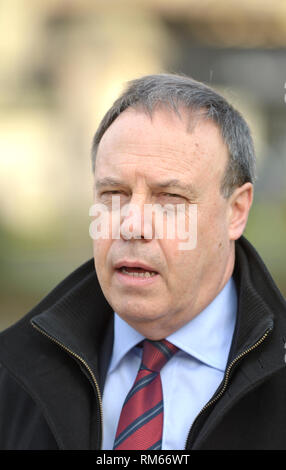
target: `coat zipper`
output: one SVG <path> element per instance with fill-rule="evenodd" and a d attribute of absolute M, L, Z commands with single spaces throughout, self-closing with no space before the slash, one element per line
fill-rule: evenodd
<path fill-rule="evenodd" d="M 208 402 L 206 404 L 200 411 L 192 425 L 187 438 L 185 446 L 185 450 L 190 449 L 191 441 L 191 434 L 194 428 L 195 424 L 200 416 L 223 395 L 228 385 L 229 380 L 231 371 L 233 367 L 240 359 L 259 346 L 266 338 L 272 329 L 273 328 L 268 328 L 265 332 L 261 338 L 257 342 L 247 349 L 245 350 L 237 356 L 235 358 L 229 365 L 226 370 L 222 387 L 218 394 L 214 397 Z"/>
<path fill-rule="evenodd" d="M 96 393 L 98 399 L 100 414 L 100 420 L 101 434 L 100 445 L 99 449 L 101 449 L 102 444 L 103 426 L 103 411 L 102 400 L 99 386 L 95 376 L 93 372 L 90 367 L 84 359 L 76 353 L 74 352 L 63 344 L 58 340 L 52 336 L 48 334 L 34 323 L 32 322 L 31 321 L 32 326 L 38 331 L 52 341 L 59 346 L 68 353 L 79 361 L 80 363 L 84 365 L 90 376 L 95 387 Z"/>

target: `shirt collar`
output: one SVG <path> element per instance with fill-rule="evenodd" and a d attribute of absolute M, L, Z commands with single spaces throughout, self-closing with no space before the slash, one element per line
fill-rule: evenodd
<path fill-rule="evenodd" d="M 181 328 L 166 338 L 183 351 L 210 366 L 223 371 L 225 370 L 232 339 L 236 319 L 237 305 L 237 296 L 235 284 L 232 277 L 222 290 L 208 306 L 199 314 Z M 115 369 L 123 357 L 135 346 L 145 338 L 142 335 L 123 320 L 115 313 L 113 352 L 109 368 L 109 372 Z"/>
<path fill-rule="evenodd" d="M 143 340 L 144 340 L 144 336 L 142 335 L 136 330 L 127 323 L 115 312 L 114 319 L 114 339 L 113 350 L 111 360 L 109 367 L 109 373 L 113 371 L 117 366 L 124 356 L 135 346 Z"/>

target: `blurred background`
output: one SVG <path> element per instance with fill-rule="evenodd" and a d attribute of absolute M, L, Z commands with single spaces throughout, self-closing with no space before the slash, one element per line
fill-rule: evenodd
<path fill-rule="evenodd" d="M 88 232 L 91 220 L 88 213 L 92 200 L 92 179 L 90 153 L 92 137 L 101 118 L 128 80 L 150 73 L 169 72 L 184 73 L 213 86 L 225 96 L 244 114 L 252 129 L 258 157 L 258 176 L 254 204 L 245 234 L 262 255 L 282 293 L 286 296 L 286 131 L 286 0 L 176 0 L 172 3 L 168 0 L 1 0 L 0 8 L 0 330 L 7 327 L 25 314 L 65 276 L 92 256 L 92 242 Z"/>

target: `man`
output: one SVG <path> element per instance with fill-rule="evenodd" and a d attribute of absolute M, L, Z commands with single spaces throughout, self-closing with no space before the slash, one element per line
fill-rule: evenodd
<path fill-rule="evenodd" d="M 286 449 L 285 361 L 286 313 L 285 302 L 258 254 L 243 235 L 252 201 L 255 175 L 255 159 L 251 136 L 244 118 L 212 89 L 187 77 L 163 74 L 144 77 L 132 82 L 102 120 L 93 141 L 94 198 L 95 208 L 106 207 L 104 223 L 108 223 L 107 236 L 93 236 L 94 259 L 86 262 L 60 284 L 18 323 L 1 334 L 0 346 L 1 374 L 0 380 L 1 448 L 18 449 Z M 177 232 L 167 233 L 168 211 L 161 213 L 161 236 L 158 236 L 158 208 L 173 208 L 174 222 L 183 221 L 183 226 L 196 227 L 192 232 L 195 243 L 184 246 Z M 156 209 L 148 219 L 144 209 L 151 206 Z M 119 206 L 113 206 L 115 196 Z"/>

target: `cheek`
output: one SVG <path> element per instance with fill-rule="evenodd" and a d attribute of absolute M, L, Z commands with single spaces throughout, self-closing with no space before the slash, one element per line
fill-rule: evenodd
<path fill-rule="evenodd" d="M 211 266 L 216 259 L 220 257 L 220 253 L 227 242 L 228 234 L 226 212 L 224 207 L 215 204 L 203 207 L 201 206 L 197 208 L 197 217 L 196 221 L 197 229 L 196 243 L 191 249 L 181 250 L 180 247 L 182 240 L 164 241 L 163 248 L 170 273 L 172 273 L 184 284 L 188 282 L 193 283 L 203 275 L 203 272 L 208 270 L 208 265 Z M 194 236 L 191 230 L 189 235 Z"/>
<path fill-rule="evenodd" d="M 198 271 L 200 259 L 199 261 L 200 256 L 197 248 L 190 250 L 179 250 L 180 240 L 165 240 L 162 244 L 162 250 L 164 253 L 168 274 L 166 277 L 166 281 L 170 288 L 180 291 L 188 284 L 188 285 L 192 284 L 195 273 Z"/>
<path fill-rule="evenodd" d="M 216 206 L 214 205 L 211 211 L 207 211 L 206 214 L 202 214 L 200 222 L 198 225 L 198 249 L 201 257 L 200 262 L 204 266 L 205 276 L 213 276 L 217 270 L 224 264 L 228 256 L 228 246 L 229 242 L 228 233 L 228 227 L 226 213 L 224 207 Z"/>
<path fill-rule="evenodd" d="M 93 240 L 93 252 L 96 270 L 100 270 L 99 274 L 103 271 L 106 266 L 107 268 L 107 258 L 110 247 L 110 240 L 99 239 L 97 240 Z"/>
<path fill-rule="evenodd" d="M 202 242 L 203 246 L 217 245 L 228 235 L 227 213 L 225 204 L 214 204 L 216 203 L 203 207 L 198 210 L 198 237 Z"/>

